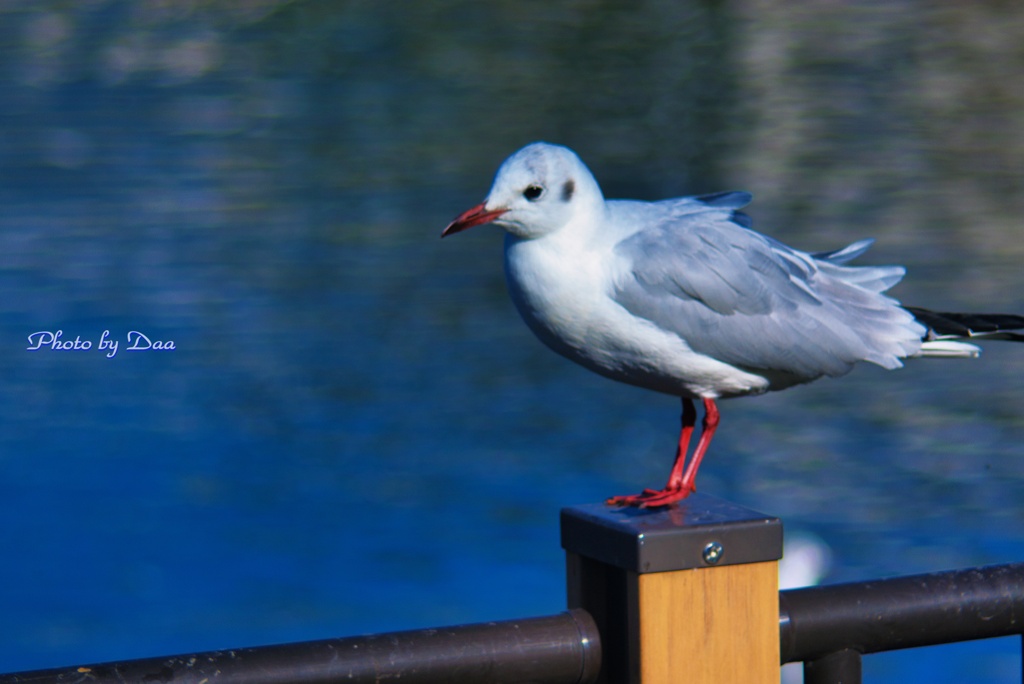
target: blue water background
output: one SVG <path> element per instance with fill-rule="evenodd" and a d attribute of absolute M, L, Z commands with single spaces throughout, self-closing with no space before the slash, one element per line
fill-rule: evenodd
<path fill-rule="evenodd" d="M 555 356 L 532 337 L 506 299 L 497 230 L 484 227 L 441 242 L 446 221 L 482 198 L 501 159 L 534 138 L 570 144 L 587 160 L 609 195 L 647 199 L 734 188 L 753 190 L 755 227 L 804 249 L 828 249 L 867 235 L 880 238 L 867 263 L 907 263 L 911 275 L 893 293 L 912 304 L 959 309 L 1024 311 L 1020 213 L 1024 206 L 1024 103 L 1013 92 L 1014 54 L 989 54 L 960 23 L 1014 41 L 1014 24 L 993 10 L 936 10 L 922 19 L 908 2 L 861 13 L 854 5 L 769 12 L 754 6 L 489 3 L 267 3 L 38 3 L 5 11 L 0 27 L 0 378 L 0 672 L 554 613 L 565 606 L 558 509 L 662 483 L 670 465 L 679 413 L 676 399 L 612 383 Z M 701 490 L 783 518 L 787 531 L 813 533 L 832 549 L 831 582 L 1024 560 L 1024 348 L 993 343 L 976 362 L 918 362 L 894 373 L 871 367 L 783 394 L 724 403 L 722 427 L 699 480 Z M 866 658 L 869 681 L 1004 682 L 1020 678 L 1019 639 Z M 56 332 L 94 345 L 88 350 L 28 350 L 30 333 Z M 127 351 L 130 330 L 175 348 Z M 96 345 L 107 330 L 120 347 L 111 358 Z"/>

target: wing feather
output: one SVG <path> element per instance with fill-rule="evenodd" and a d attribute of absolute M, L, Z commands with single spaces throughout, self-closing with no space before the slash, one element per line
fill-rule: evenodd
<path fill-rule="evenodd" d="M 651 208 L 660 215 L 645 217 L 646 228 L 618 242 L 615 252 L 625 263 L 624 274 L 615 285 L 614 299 L 628 311 L 678 335 L 696 352 L 743 368 L 790 376 L 790 381 L 801 382 L 825 375 L 837 376 L 848 372 L 855 363 L 866 360 L 890 369 L 902 365 L 900 359 L 918 352 L 924 329 L 892 299 L 881 293 L 903 277 L 902 267 L 856 267 L 844 265 L 870 247 L 869 241 L 860 241 L 842 249 L 814 255 L 794 250 L 733 220 L 737 209 L 750 199 L 745 193 L 715 195 L 710 203 L 692 197 L 658 203 Z"/>

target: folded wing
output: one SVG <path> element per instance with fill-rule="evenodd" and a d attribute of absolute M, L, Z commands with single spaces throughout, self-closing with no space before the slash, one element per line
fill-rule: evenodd
<path fill-rule="evenodd" d="M 804 382 L 824 375 L 837 376 L 848 372 L 857 361 L 869 361 L 889 369 L 901 366 L 901 358 L 918 353 L 925 328 L 895 301 L 881 293 L 903 278 L 904 269 L 895 266 L 857 267 L 844 265 L 871 246 L 864 240 L 839 250 L 814 255 L 801 252 L 749 229 L 749 220 L 737 210 L 749 201 L 747 193 L 727 193 L 719 195 L 666 201 L 650 205 L 646 228 L 620 241 L 615 254 L 624 261 L 623 276 L 615 284 L 614 299 L 631 313 L 679 336 L 695 351 L 742 368 L 789 376 L 790 382 Z"/>

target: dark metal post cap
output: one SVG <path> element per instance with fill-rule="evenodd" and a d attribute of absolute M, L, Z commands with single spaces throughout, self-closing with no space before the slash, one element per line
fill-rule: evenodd
<path fill-rule="evenodd" d="M 780 520 L 711 496 L 696 493 L 676 505 L 652 510 L 609 506 L 603 503 L 564 508 L 561 512 L 561 543 L 564 550 L 619 568 L 643 574 L 647 573 L 778 560 L 782 555 L 782 525 Z"/>

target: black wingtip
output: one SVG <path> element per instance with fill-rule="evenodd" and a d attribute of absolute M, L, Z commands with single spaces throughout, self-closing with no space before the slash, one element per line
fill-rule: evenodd
<path fill-rule="evenodd" d="M 916 320 L 928 328 L 930 334 L 968 338 L 980 336 L 998 336 L 996 339 L 1024 342 L 1024 333 L 1014 332 L 1024 330 L 1024 316 L 1011 314 L 938 312 L 910 306 L 904 308 L 914 316 Z"/>

